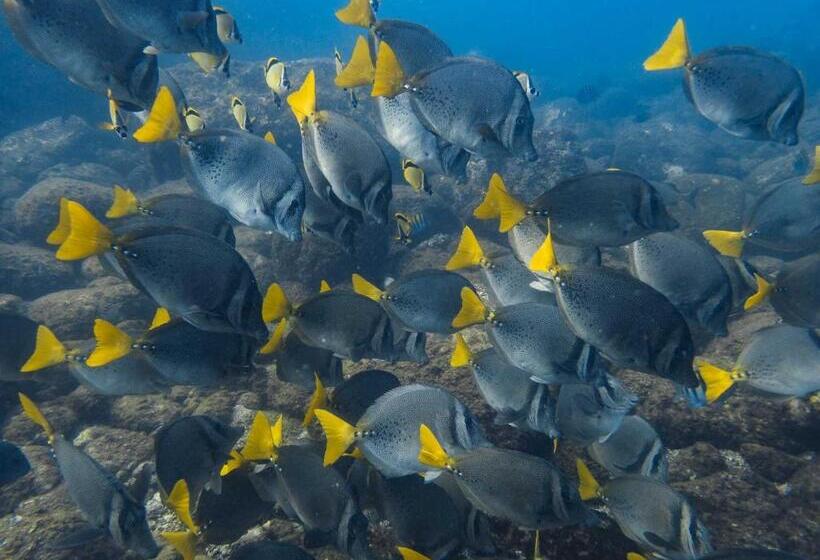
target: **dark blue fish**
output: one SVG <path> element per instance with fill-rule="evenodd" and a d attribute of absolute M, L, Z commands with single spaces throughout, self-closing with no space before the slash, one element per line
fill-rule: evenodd
<path fill-rule="evenodd" d="M 30 471 L 31 467 L 25 456 L 18 447 L 10 443 L 4 441 L 0 441 L 0 485 L 4 485 L 12 482 L 24 476 Z"/>

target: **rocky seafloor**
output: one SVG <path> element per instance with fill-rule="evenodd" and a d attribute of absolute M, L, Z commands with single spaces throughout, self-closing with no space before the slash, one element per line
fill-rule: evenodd
<path fill-rule="evenodd" d="M 158 150 L 119 140 L 78 117 L 65 115 L 6 136 L 0 144 L 0 309 L 14 309 L 50 326 L 62 341 L 88 339 L 95 318 L 141 326 L 153 315 L 154 304 L 123 280 L 108 275 L 95 258 L 81 263 L 59 263 L 43 240 L 56 222 L 59 196 L 76 199 L 100 216 L 109 205 L 113 183 L 129 186 L 140 196 L 190 190 L 184 179 L 157 169 Z M 678 90 L 642 107 L 640 119 L 633 118 L 629 95 L 614 88 L 587 106 L 569 98 L 543 102 L 536 106 L 535 144 L 541 158 L 534 164 L 509 163 L 503 173 L 510 189 L 528 199 L 567 175 L 614 167 L 630 170 L 683 195 L 671 208 L 687 234 L 697 239 L 701 229 L 738 229 L 744 210 L 766 186 L 806 173 L 815 140 L 820 139 L 820 97 L 811 98 L 800 130 L 804 143 L 794 148 L 733 138 L 700 120 Z M 710 530 L 715 548 L 745 545 L 773 547 L 820 559 L 820 406 L 803 400 L 775 401 L 740 392 L 722 405 L 693 411 L 674 398 L 671 384 L 640 374 L 622 371 L 618 376 L 642 398 L 635 411 L 653 424 L 670 450 L 670 484 L 690 497 Z M 178 387 L 164 395 L 103 398 L 78 385 L 63 368 L 38 374 L 29 382 L 0 384 L 0 426 L 2 438 L 22 446 L 33 470 L 20 480 L 0 488 L 0 559 L 132 558 L 104 539 L 78 550 L 52 551 L 47 543 L 81 524 L 81 517 L 68 496 L 42 433 L 22 415 L 16 395 L 21 389 L 38 402 L 56 428 L 125 481 L 139 465 L 153 460 L 153 431 L 166 422 L 188 414 L 206 414 L 245 428 L 257 409 L 284 414 L 293 438 L 310 394 L 276 379 L 273 365 L 259 364 L 254 372 L 216 390 Z M 242 227 L 236 227 L 237 249 L 248 260 L 262 287 L 276 280 L 296 302 L 317 289 L 322 278 L 334 285 L 347 284 L 353 271 L 378 281 L 422 268 L 442 267 L 454 248 L 462 225 L 468 222 L 491 248 L 506 244 L 489 223 L 476 223 L 469 214 L 483 194 L 488 174 L 482 163 L 470 163 L 470 178 L 464 185 L 433 179 L 434 196 L 415 195 L 397 176 L 392 211 L 423 212 L 431 224 L 422 241 L 409 247 L 392 242 L 392 230 L 369 229 L 361 233 L 361 249 L 355 258 L 311 235 L 299 244 Z M 230 81 L 199 75 L 191 64 L 172 70 L 209 126 L 235 126 L 229 111 L 228 95 L 240 95 L 254 118 L 257 132 L 273 130 L 280 145 L 298 161 L 300 157 L 298 129 L 288 110 L 277 108 L 264 83 L 261 64 L 236 63 Z M 491 410 L 482 400 L 467 370 L 450 368 L 451 340 L 433 335 L 428 342 L 429 363 L 424 365 L 365 362 L 345 365 L 346 374 L 373 367 L 391 370 L 404 382 L 418 381 L 442 386 L 454 393 L 478 416 L 494 444 L 550 455 L 548 439 L 493 425 Z M 619 560 L 635 548 L 610 522 L 601 527 L 548 531 L 541 537 L 544 557 Z M 730 364 L 752 332 L 778 321 L 772 309 L 765 307 L 732 317 L 729 336 L 709 342 L 700 354 Z M 345 95 L 331 85 L 332 60 L 307 60 L 291 63 L 291 77 L 297 84 L 310 66 L 318 68 L 319 107 L 351 112 Z M 531 536 L 500 521 L 492 521 L 499 558 L 530 556 Z M 243 540 L 265 535 L 300 544 L 301 528 L 279 515 L 251 531 Z M 155 533 L 178 527 L 153 488 L 148 501 L 149 522 Z M 374 523 L 371 538 L 376 555 L 387 558 L 395 545 L 388 526 Z M 554 460 L 572 477 L 575 458 L 585 452 L 571 443 L 562 443 Z M 203 549 L 209 558 L 227 557 L 231 545 Z M 354 113 L 374 130 L 371 110 L 364 104 Z M 776 270 L 776 259 L 755 256 L 755 266 Z M 342 557 L 333 549 L 312 550 L 317 559 Z M 611 251 L 606 258 L 617 267 L 625 261 L 621 251 Z M 477 346 L 484 334 L 471 329 L 467 339 Z M 175 553 L 166 545 L 159 558 L 173 558 Z M 384 145 L 397 171 L 398 155 Z M 100 120 L 107 112 L 100 101 Z"/>

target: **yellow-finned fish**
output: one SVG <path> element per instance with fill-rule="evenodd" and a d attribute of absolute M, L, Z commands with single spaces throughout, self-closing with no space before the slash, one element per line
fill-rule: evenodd
<path fill-rule="evenodd" d="M 191 132 L 195 132 L 203 130 L 205 126 L 204 120 L 196 109 L 188 106 L 184 110 L 183 114 L 187 128 Z"/>
<path fill-rule="evenodd" d="M 235 19 L 224 7 L 214 6 L 213 10 L 216 15 L 217 33 L 221 41 L 225 44 L 242 44 L 243 40 Z"/>
<path fill-rule="evenodd" d="M 240 128 L 245 131 L 252 132 L 252 121 L 247 114 L 247 110 L 243 102 L 236 96 L 231 96 L 231 111 Z"/>
<path fill-rule="evenodd" d="M 513 75 L 521 85 L 529 101 L 532 102 L 534 98 L 539 96 L 540 92 L 534 85 L 529 74 L 522 71 L 513 71 Z"/>
<path fill-rule="evenodd" d="M 411 215 L 399 212 L 397 212 L 393 215 L 397 226 L 397 235 L 394 240 L 406 245 L 413 243 L 414 239 L 413 237 L 426 230 L 428 225 L 422 213 Z"/>
<path fill-rule="evenodd" d="M 264 68 L 265 78 L 267 84 L 274 94 L 277 107 L 281 107 L 283 98 L 291 88 L 291 83 L 287 76 L 287 69 L 284 63 L 276 57 L 270 57 L 267 61 Z"/>
<path fill-rule="evenodd" d="M 200 68 L 205 74 L 222 73 L 226 78 L 230 78 L 230 55 L 219 56 L 203 52 L 192 52 L 187 54 Z"/>
<path fill-rule="evenodd" d="M 110 88 L 108 91 L 108 98 L 110 122 L 105 122 L 100 125 L 101 129 L 114 132 L 122 139 L 126 139 L 128 136 L 128 132 L 125 118 L 121 111 L 118 103 L 112 96 Z"/>
<path fill-rule="evenodd" d="M 344 68 L 344 62 L 341 54 L 338 49 L 334 48 L 334 59 L 336 72 L 336 76 L 338 76 L 343 72 Z M 356 108 L 358 105 L 358 99 L 354 89 L 350 88 L 343 88 L 349 95 L 351 107 Z"/>
<path fill-rule="evenodd" d="M 404 177 L 408 184 L 413 188 L 416 193 L 424 192 L 428 194 L 432 194 L 432 189 L 427 182 L 424 170 L 409 159 L 403 159 L 401 163 Z"/>

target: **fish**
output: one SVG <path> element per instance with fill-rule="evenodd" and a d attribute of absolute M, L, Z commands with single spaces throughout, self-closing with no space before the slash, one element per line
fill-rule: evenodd
<path fill-rule="evenodd" d="M 0 339 L 0 381 L 20 381 L 26 378 L 20 371 L 34 351 L 39 328 L 38 323 L 21 314 L 3 310 L 0 314 L 0 332 L 5 333 Z"/>
<path fill-rule="evenodd" d="M 736 389 L 742 385 L 751 388 L 758 394 L 777 399 L 808 396 L 820 389 L 820 379 L 817 374 L 820 363 L 820 339 L 815 331 L 788 325 L 776 325 L 758 330 L 747 341 L 731 369 L 724 369 L 704 359 L 697 359 L 696 364 L 706 384 L 706 398 L 710 403 L 725 399 Z"/>
<path fill-rule="evenodd" d="M 296 545 L 282 542 L 277 542 L 270 540 L 262 540 L 240 545 L 234 550 L 231 556 L 232 560 L 315 560 L 313 556 L 303 549 Z"/>
<path fill-rule="evenodd" d="M 595 479 L 584 462 L 577 459 L 580 497 L 585 501 L 596 500 L 600 502 L 606 514 L 616 522 L 625 536 L 645 549 L 670 560 L 682 560 L 700 557 L 711 552 L 712 548 L 708 530 L 693 507 L 685 497 L 663 482 L 655 479 L 634 475 L 621 476 L 601 485 Z"/>
<path fill-rule="evenodd" d="M 563 180 L 528 204 L 518 201 L 503 187 L 503 183 L 491 182 L 485 202 L 497 206 L 497 214 L 500 218 L 499 232 L 507 232 L 527 217 L 533 216 L 549 222 L 550 230 L 555 240 L 564 244 L 591 247 L 617 247 L 630 243 L 653 233 L 676 229 L 679 225 L 668 213 L 659 192 L 647 181 L 635 174 L 619 170 L 608 170 L 600 172 L 587 173 Z"/>
<path fill-rule="evenodd" d="M 464 226 L 457 248 L 445 266 L 446 270 L 453 271 L 478 267 L 488 289 L 487 293 L 492 305 L 496 307 L 504 307 L 524 303 L 542 303 L 555 305 L 554 297 L 550 293 L 531 288 L 531 284 L 537 281 L 537 277 L 527 268 L 519 262 L 513 253 L 503 253 L 487 257 L 472 229 L 468 226 Z"/>
<path fill-rule="evenodd" d="M 769 189 L 757 199 L 745 217 L 741 231 L 707 230 L 702 234 L 712 246 L 723 255 L 738 258 L 745 255 L 751 247 L 767 252 L 777 252 L 794 253 L 816 249 L 820 243 L 820 189 L 807 188 L 799 181 L 793 180 L 784 182 Z"/>
<path fill-rule="evenodd" d="M 205 52 L 189 52 L 188 57 L 207 75 L 216 74 L 220 74 L 225 78 L 231 78 L 230 67 L 231 58 L 229 54 L 223 55 L 216 55 Z"/>
<path fill-rule="evenodd" d="M 599 442 L 607 441 L 619 428 L 627 415 L 638 402 L 638 397 L 630 392 L 614 377 L 607 375 L 604 382 L 596 384 L 567 384 L 560 387 L 555 408 L 555 427 L 561 438 L 586 446 Z"/>
<path fill-rule="evenodd" d="M 340 247 L 347 253 L 354 254 L 356 250 L 356 236 L 359 226 L 358 221 L 347 212 L 332 203 L 320 198 L 312 188 L 306 188 L 305 193 L 305 208 L 302 218 L 302 226 L 304 230 Z"/>
<path fill-rule="evenodd" d="M 335 414 L 350 424 L 356 424 L 369 407 L 380 397 L 401 384 L 394 374 L 381 370 L 364 370 L 353 375 L 345 380 L 336 387 L 328 398 L 328 409 Z"/>
<path fill-rule="evenodd" d="M 154 435 L 155 471 L 160 486 L 166 495 L 170 494 L 177 482 L 182 479 L 187 483 L 192 501 L 196 504 L 203 489 L 208 488 L 218 494 L 222 489 L 221 469 L 230 457 L 230 452 L 243 432 L 239 429 L 226 425 L 213 417 L 202 415 L 182 417 L 162 426 Z"/>
<path fill-rule="evenodd" d="M 282 107 L 282 98 L 286 96 L 291 87 L 291 83 L 287 76 L 287 68 L 284 63 L 276 57 L 270 57 L 266 62 L 264 69 L 265 80 L 274 95 L 275 102 L 277 107 Z"/>
<path fill-rule="evenodd" d="M 388 220 L 388 209 L 392 194 L 392 177 L 388 161 L 375 139 L 359 124 L 349 117 L 332 111 L 316 109 L 315 72 L 310 70 L 299 90 L 289 95 L 287 100 L 300 127 L 303 146 L 303 156 L 307 155 L 314 167 L 321 175 L 322 180 L 328 184 L 333 195 L 345 205 L 359 212 L 369 221 L 379 224 L 386 224 Z M 316 184 L 308 171 L 308 176 L 315 191 L 321 196 L 324 188 Z"/>
<path fill-rule="evenodd" d="M 134 139 L 142 143 L 154 143 L 174 140 L 179 141 L 183 164 L 191 184 L 213 203 L 226 209 L 234 219 L 250 227 L 279 233 L 293 242 L 301 239 L 301 219 L 304 208 L 304 185 L 295 164 L 281 148 L 258 137 L 241 131 L 222 129 L 210 129 L 190 134 L 182 132 L 175 102 L 168 88 L 160 88 L 148 119 L 144 125 L 134 133 Z"/>
<path fill-rule="evenodd" d="M 817 280 L 820 269 L 820 253 L 815 253 L 798 259 L 784 263 L 775 279 L 770 282 L 759 274 L 755 275 L 757 283 L 757 291 L 747 299 L 744 305 L 744 309 L 749 310 L 755 308 L 767 299 L 778 314 L 788 324 L 799 327 L 820 329 L 820 287 Z"/>
<path fill-rule="evenodd" d="M 212 6 L 216 17 L 217 33 L 223 44 L 243 44 L 243 39 L 235 19 L 225 8 L 217 6 Z"/>
<path fill-rule="evenodd" d="M 532 103 L 536 97 L 540 96 L 540 92 L 533 84 L 530 76 L 527 72 L 519 71 L 513 71 L 513 75 L 518 81 L 527 96 L 528 100 Z"/>
<path fill-rule="evenodd" d="M 125 30 L 149 42 L 148 53 L 204 53 L 220 57 L 227 57 L 227 51 L 219 36 L 217 26 L 217 12 L 212 8 L 210 0 L 202 2 L 192 2 L 188 0 L 97 0 L 98 5 L 110 22 L 119 29 Z"/>
<path fill-rule="evenodd" d="M 134 286 L 170 312 L 173 316 L 181 318 L 201 330 L 228 333 L 237 333 L 263 341 L 267 339 L 268 333 L 261 316 L 262 300 L 255 278 L 248 265 L 233 247 L 211 236 L 189 229 L 163 226 L 138 229 L 123 236 L 116 236 L 79 203 L 69 201 L 66 208 L 70 217 L 70 232 L 58 249 L 56 255 L 58 260 L 67 261 L 83 260 L 93 255 L 109 254 L 126 274 Z"/>
<path fill-rule="evenodd" d="M 246 107 L 242 101 L 236 96 L 230 97 L 231 113 L 241 130 L 248 132 L 252 132 L 252 128 L 253 120 L 248 115 Z"/>
<path fill-rule="evenodd" d="M 355 425 L 351 425 L 327 410 L 316 410 L 315 414 L 327 438 L 324 465 L 333 465 L 353 444 L 384 477 L 393 478 L 418 473 L 426 470 L 419 461 L 420 445 L 418 427 L 422 422 L 435 426 L 445 447 L 455 453 L 481 446 L 489 445 L 477 421 L 466 407 L 451 394 L 440 388 L 419 384 L 411 384 L 393 389 L 384 394 L 373 403 Z"/>
<path fill-rule="evenodd" d="M 467 499 L 478 509 L 490 516 L 508 520 L 518 527 L 537 530 L 592 523 L 594 516 L 582 503 L 577 489 L 559 469 L 545 459 L 517 451 L 493 447 L 480 447 L 457 454 L 446 451 L 440 442 L 440 435 L 422 422 L 418 431 L 421 444 L 418 460 L 427 469 L 448 472 L 455 480 Z"/>
<path fill-rule="evenodd" d="M 325 386 L 336 386 L 343 382 L 342 361 L 337 357 L 331 351 L 310 346 L 304 343 L 295 332 L 291 332 L 285 338 L 281 349 L 275 354 L 276 360 L 276 374 L 278 379 L 285 382 L 295 384 L 306 389 L 311 389 L 314 384 L 314 375 L 318 375 Z"/>
<path fill-rule="evenodd" d="M 354 291 L 379 303 L 393 320 L 397 322 L 405 331 L 450 334 L 457 330 L 453 325 L 453 321 L 460 309 L 460 294 L 463 289 L 472 289 L 472 284 L 462 276 L 453 272 L 434 269 L 414 271 L 389 284 L 383 291 L 356 273 L 352 278 Z"/>
<path fill-rule="evenodd" d="M 412 161 L 408 159 L 403 159 L 401 165 L 404 179 L 413 189 L 417 193 L 424 192 L 428 194 L 432 194 L 432 188 L 426 180 L 424 170 Z"/>
<path fill-rule="evenodd" d="M 185 125 L 189 132 L 199 132 L 205 128 L 205 124 L 204 120 L 198 111 L 191 107 L 185 107 L 183 110 L 183 117 Z"/>
<path fill-rule="evenodd" d="M 728 335 L 727 322 L 733 301 L 730 281 L 724 269 L 709 248 L 678 234 L 659 232 L 633 242 L 628 248 L 631 269 L 634 276 L 664 295 L 681 313 L 688 321 L 701 327 L 717 337 Z"/>
<path fill-rule="evenodd" d="M 464 288 L 461 293 L 461 309 L 452 324 L 456 330 L 477 324 L 484 324 L 492 344 L 497 351 L 501 353 L 510 364 L 529 373 L 535 382 L 547 384 L 583 383 L 587 372 L 582 370 L 581 366 L 585 343 L 573 333 L 555 305 L 529 302 L 493 309 L 488 308 L 472 289 Z"/>
<path fill-rule="evenodd" d="M 396 223 L 397 233 L 395 240 L 405 245 L 409 245 L 416 241 L 415 236 L 425 231 L 428 226 L 426 219 L 422 213 L 411 215 L 406 214 L 402 212 L 397 212 L 393 214 Z"/>
<path fill-rule="evenodd" d="M 200 542 L 205 545 L 228 545 L 235 542 L 253 528 L 263 524 L 275 516 L 274 506 L 260 498 L 253 483 L 253 473 L 245 469 L 232 472 L 222 478 L 222 490 L 219 494 L 209 489 L 204 490 L 196 504 L 195 517 L 201 528 Z"/>
<path fill-rule="evenodd" d="M 636 415 L 631 415 L 624 418 L 619 428 L 604 441 L 595 441 L 587 447 L 587 452 L 596 462 L 607 470 L 611 476 L 616 477 L 627 475 L 638 475 L 656 479 L 665 482 L 668 475 L 668 451 L 655 430 L 645 419 Z"/>
<path fill-rule="evenodd" d="M 101 367 L 91 367 L 86 362 L 94 347 L 93 343 L 83 343 L 70 348 L 66 347 L 46 325 L 39 325 L 37 329 L 36 344 L 25 363 L 19 369 L 24 374 L 32 374 L 41 370 L 66 363 L 69 372 L 79 382 L 96 393 L 113 396 L 154 394 L 168 392 L 169 384 L 155 368 L 139 355 L 126 356 Z"/>
<path fill-rule="evenodd" d="M 102 123 L 100 126 L 101 129 L 115 133 L 119 138 L 124 139 L 128 138 L 128 128 L 126 123 L 126 119 L 121 110 L 117 101 L 111 97 L 113 94 L 110 89 L 107 93 L 108 94 L 109 116 L 109 122 Z"/>
<path fill-rule="evenodd" d="M 456 334 L 454 348 L 450 362 L 451 367 L 469 367 L 480 394 L 496 414 L 494 421 L 496 425 L 512 425 L 519 428 L 544 433 L 554 440 L 558 438 L 559 432 L 554 422 L 555 404 L 546 386 L 533 381 L 530 374 L 512 365 L 492 347 L 475 353 L 471 350 L 461 334 Z"/>
<path fill-rule="evenodd" d="M 0 440 L 0 488 L 4 485 L 9 484 L 21 478 L 30 472 L 31 466 L 26 457 L 19 447 L 7 441 Z"/>
<path fill-rule="evenodd" d="M 74 83 L 90 91 L 114 100 L 121 109 L 132 111 L 138 111 L 149 107 L 158 83 L 157 57 L 144 54 L 145 41 L 109 23 L 95 0 L 8 0 L 3 3 L 6 20 L 15 38 L 31 56 L 57 69 Z"/>
<path fill-rule="evenodd" d="M 820 145 L 815 147 L 815 155 L 813 168 L 810 172 L 801 182 L 805 185 L 811 185 L 815 184 L 820 183 Z"/>
<path fill-rule="evenodd" d="M 714 48 L 695 55 L 691 51 L 683 18 L 679 18 L 661 48 L 644 62 L 644 70 L 651 71 L 683 68 L 684 74 L 683 86 L 687 97 L 701 115 L 729 134 L 744 138 L 777 142 L 791 147 L 799 142 L 797 129 L 804 110 L 805 96 L 803 80 L 799 72 L 787 62 L 769 53 L 748 47 L 732 46 Z"/>
<path fill-rule="evenodd" d="M 778 550 L 758 548 L 754 549 L 748 548 L 733 548 L 731 549 L 725 549 L 710 553 L 699 558 L 699 560 L 803 560 L 795 555 L 784 552 Z"/>
<path fill-rule="evenodd" d="M 154 558 L 159 553 L 159 549 L 151 534 L 147 521 L 144 504 L 145 494 L 148 488 L 147 480 L 142 480 L 129 491 L 112 473 L 106 470 L 94 459 L 76 447 L 63 436 L 57 433 L 33 401 L 24 394 L 18 393 L 20 402 L 27 417 L 42 428 L 48 440 L 69 495 L 80 511 L 88 524 L 85 528 L 53 545 L 58 547 L 77 546 L 107 535 L 120 547 L 134 552 L 142 558 Z"/>
<path fill-rule="evenodd" d="M 336 76 L 338 77 L 343 71 L 345 66 L 342 56 L 338 49 L 334 47 L 334 59 Z M 350 104 L 353 109 L 357 108 L 359 103 L 355 89 L 351 88 L 341 88 L 347 93 L 349 97 Z"/>
<path fill-rule="evenodd" d="M 188 228 L 203 232 L 223 241 L 231 246 L 235 246 L 235 237 L 230 217 L 225 209 L 199 197 L 179 194 L 170 194 L 155 196 L 141 201 L 130 189 L 115 184 L 113 188 L 113 202 L 104 216 L 109 219 L 117 219 L 126 218 L 125 223 L 130 225 L 131 217 L 145 218 L 145 220 L 137 220 L 137 224 L 154 223 Z"/>

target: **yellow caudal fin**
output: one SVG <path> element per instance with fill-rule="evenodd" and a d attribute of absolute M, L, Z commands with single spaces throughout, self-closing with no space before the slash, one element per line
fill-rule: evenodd
<path fill-rule="evenodd" d="M 303 427 L 308 427 L 315 417 L 315 412 L 320 409 L 324 408 L 327 404 L 328 400 L 327 391 L 317 373 L 314 374 L 315 382 L 315 388 L 307 407 L 302 424 Z"/>
<path fill-rule="evenodd" d="M 643 66 L 645 70 L 652 71 L 673 69 L 682 67 L 691 56 L 684 20 L 680 17 L 674 25 L 667 38 L 659 50 L 644 61 Z"/>
<path fill-rule="evenodd" d="M 324 459 L 324 465 L 327 466 L 334 464 L 347 450 L 354 443 L 356 436 L 356 428 L 327 410 L 320 409 L 315 411 L 315 415 L 321 426 L 326 436 L 327 441 Z"/>
<path fill-rule="evenodd" d="M 741 256 L 745 239 L 745 233 L 741 231 L 707 230 L 703 232 L 704 238 L 708 241 L 711 246 L 723 255 L 730 257 L 738 258 Z"/>
<path fill-rule="evenodd" d="M 632 552 L 628 553 L 627 552 L 626 559 L 629 560 L 649 560 L 644 556 L 638 553 Z"/>
<path fill-rule="evenodd" d="M 500 217 L 500 211 L 498 203 L 498 193 L 502 192 L 506 194 L 507 190 L 502 177 L 498 173 L 494 173 L 491 178 L 489 184 L 488 189 L 482 202 L 474 209 L 473 214 L 474 217 L 481 220 L 488 220 Z"/>
<path fill-rule="evenodd" d="M 280 348 L 287 328 L 287 319 L 281 319 L 278 323 L 270 337 L 264 346 L 259 350 L 260 354 L 267 355 L 274 353 Z"/>
<path fill-rule="evenodd" d="M 350 0 L 347 6 L 336 11 L 335 14 L 338 20 L 344 24 L 368 28 L 375 22 L 375 16 L 371 8 L 369 0 Z"/>
<path fill-rule="evenodd" d="M 177 111 L 176 103 L 172 94 L 168 87 L 162 85 L 159 89 L 148 118 L 142 126 L 134 132 L 133 137 L 139 143 L 155 143 L 177 139 L 181 133 L 182 124 Z"/>
<path fill-rule="evenodd" d="M 57 259 L 64 261 L 81 260 L 90 256 L 103 253 L 110 248 L 113 236 L 110 230 L 100 222 L 82 205 L 73 201 L 68 201 L 66 206 L 69 216 L 70 231 L 68 235 L 56 252 Z"/>
<path fill-rule="evenodd" d="M 287 101 L 298 123 L 302 124 L 315 113 L 316 107 L 316 94 L 315 73 L 312 68 L 308 73 L 300 89 L 289 95 Z"/>
<path fill-rule="evenodd" d="M 116 184 L 113 189 L 114 193 L 113 203 L 104 216 L 110 219 L 120 218 L 134 214 L 139 211 L 139 202 L 137 198 L 130 189 L 124 188 Z"/>
<path fill-rule="evenodd" d="M 274 135 L 271 131 L 267 131 L 264 137 L 264 140 L 271 144 L 276 145 L 277 143 L 276 139 Z"/>
<path fill-rule="evenodd" d="M 599 496 L 601 487 L 583 460 L 579 458 L 576 458 L 576 464 L 579 480 L 579 493 L 582 500 L 587 501 Z"/>
<path fill-rule="evenodd" d="M 182 532 L 162 532 L 161 537 L 170 544 L 184 560 L 195 560 L 196 552 L 196 545 L 197 539 L 196 535 L 190 531 Z"/>
<path fill-rule="evenodd" d="M 386 42 L 380 41 L 378 49 L 373 84 L 371 92 L 371 97 L 393 97 L 401 92 L 406 81 L 406 77 L 395 53 Z"/>
<path fill-rule="evenodd" d="M 461 296 L 462 304 L 459 312 L 453 320 L 451 324 L 454 329 L 461 329 L 476 324 L 483 323 L 487 317 L 487 309 L 476 293 L 468 287 L 464 287 L 461 291 Z"/>
<path fill-rule="evenodd" d="M 231 473 L 240 468 L 243 467 L 246 462 L 244 458 L 239 451 L 235 450 L 230 451 L 229 458 L 223 466 L 220 471 L 220 476 L 223 477 L 227 476 Z"/>
<path fill-rule="evenodd" d="M 258 411 L 255 417 L 248 435 L 247 441 L 240 454 L 248 461 L 263 461 L 272 459 L 275 454 L 275 447 L 273 437 L 273 429 L 267 416 L 264 412 Z"/>
<path fill-rule="evenodd" d="M 157 328 L 170 322 L 171 318 L 169 311 L 163 307 L 158 307 L 155 312 L 154 316 L 150 325 L 149 330 L 153 330 Z"/>
<path fill-rule="evenodd" d="M 30 420 L 41 427 L 46 435 L 50 443 L 53 441 L 55 433 L 54 429 L 34 402 L 29 397 L 22 393 L 17 394 L 24 412 Z"/>
<path fill-rule="evenodd" d="M 283 439 L 283 416 L 281 413 L 277 418 L 274 423 L 271 427 L 271 436 L 273 444 L 273 457 L 275 457 L 276 451 L 281 446 Z"/>
<path fill-rule="evenodd" d="M 733 386 L 735 382 L 731 371 L 725 370 L 707 361 L 700 359 L 696 359 L 695 363 L 701 378 L 706 386 L 705 395 L 708 403 L 713 403 L 719 399 Z"/>
<path fill-rule="evenodd" d="M 420 448 L 418 460 L 421 464 L 438 469 L 444 469 L 453 466 L 453 460 L 444 449 L 430 428 L 422 423 L 419 428 L 419 436 Z"/>
<path fill-rule="evenodd" d="M 331 291 L 332 289 L 330 285 L 326 280 L 322 280 L 320 283 L 320 287 L 319 292 L 321 293 L 325 293 Z"/>
<path fill-rule="evenodd" d="M 756 273 L 754 276 L 756 281 L 757 291 L 746 299 L 744 303 L 744 310 L 748 311 L 756 307 L 762 303 L 771 292 L 773 288 L 772 284 L 760 275 Z"/>
<path fill-rule="evenodd" d="M 481 265 L 485 260 L 485 255 L 473 231 L 469 226 L 465 226 L 463 230 L 456 250 L 445 266 L 445 270 L 452 271 Z"/>
<path fill-rule="evenodd" d="M 35 348 L 33 353 L 23 365 L 20 371 L 23 373 L 30 373 L 65 362 L 67 357 L 68 353 L 65 347 L 57 338 L 49 328 L 43 325 L 39 325 L 37 330 Z"/>
<path fill-rule="evenodd" d="M 464 367 L 468 365 L 472 359 L 472 352 L 461 334 L 454 334 L 455 345 L 450 362 L 451 367 Z"/>
<path fill-rule="evenodd" d="M 558 265 L 550 230 L 544 241 L 531 258 L 529 265 L 530 270 L 537 272 L 551 272 Z"/>
<path fill-rule="evenodd" d="M 820 146 L 816 146 L 815 151 L 815 156 L 814 167 L 812 171 L 802 180 L 802 184 L 809 185 L 820 183 Z"/>
<path fill-rule="evenodd" d="M 398 546 L 397 549 L 401 556 L 403 560 L 432 560 L 428 557 L 410 548 Z"/>
<path fill-rule="evenodd" d="M 355 273 L 352 276 L 352 283 L 355 294 L 356 293 L 378 302 L 381 298 L 384 292 L 360 275 Z"/>
<path fill-rule="evenodd" d="M 94 326 L 94 334 L 96 341 L 96 346 L 87 359 L 86 364 L 90 367 L 100 367 L 119 359 L 131 352 L 133 343 L 131 337 L 109 322 L 101 319 L 96 319 Z"/>
<path fill-rule="evenodd" d="M 190 496 L 188 483 L 183 479 L 177 481 L 167 499 L 167 506 L 174 511 L 180 521 L 194 534 L 199 534 L 199 529 L 193 520 L 190 510 Z"/>
<path fill-rule="evenodd" d="M 68 238 L 70 231 L 70 217 L 68 209 L 68 199 L 61 197 L 59 203 L 59 214 L 58 223 L 54 230 L 49 234 L 46 240 L 46 243 L 52 245 L 60 245 Z"/>
<path fill-rule="evenodd" d="M 291 310 L 290 304 L 281 286 L 277 283 L 273 283 L 269 287 L 263 299 L 262 318 L 265 323 L 269 323 L 280 320 L 288 315 Z"/>
<path fill-rule="evenodd" d="M 372 84 L 374 80 L 375 72 L 375 68 L 372 60 L 368 43 L 364 36 L 358 36 L 352 53 L 349 62 L 335 78 L 335 86 L 342 88 L 352 88 Z"/>
<path fill-rule="evenodd" d="M 524 219 L 527 214 L 527 206 L 516 199 L 505 190 L 496 189 L 494 197 L 496 203 L 498 207 L 498 216 L 500 217 L 499 228 L 499 232 L 503 233 L 507 232 Z"/>

